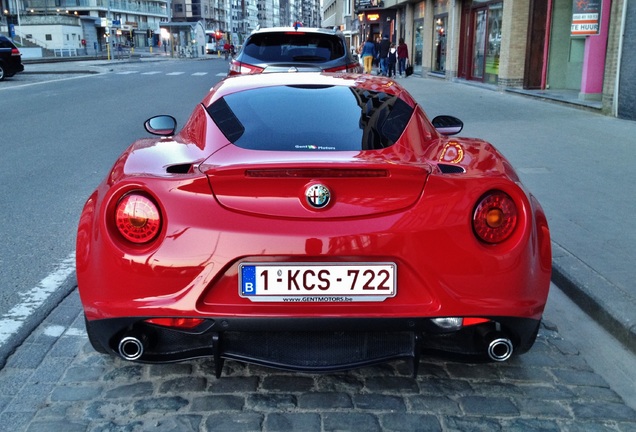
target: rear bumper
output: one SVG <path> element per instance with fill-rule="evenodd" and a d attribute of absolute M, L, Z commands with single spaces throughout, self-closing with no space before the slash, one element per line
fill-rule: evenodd
<path fill-rule="evenodd" d="M 19 63 L 6 63 L 4 64 L 5 76 L 7 77 L 11 77 L 18 73 L 23 72 L 24 68 L 23 64 Z"/>
<path fill-rule="evenodd" d="M 86 323 L 91 342 L 98 351 L 120 356 L 126 359 L 149 363 L 171 362 L 203 357 L 214 357 L 217 376 L 221 375 L 224 358 L 289 370 L 316 372 L 343 370 L 380 363 L 401 358 L 411 358 L 416 372 L 421 352 L 435 352 L 466 356 L 471 359 L 488 359 L 489 347 L 494 340 L 506 340 L 510 342 L 511 352 L 522 353 L 530 349 L 536 337 L 540 321 L 526 318 L 494 317 L 489 322 L 463 327 L 457 330 L 445 330 L 427 318 L 367 318 L 361 319 L 339 318 L 286 318 L 282 319 L 236 318 L 224 318 L 206 321 L 195 329 L 185 330 L 159 326 L 145 322 L 140 318 L 120 318 L 90 321 Z"/>

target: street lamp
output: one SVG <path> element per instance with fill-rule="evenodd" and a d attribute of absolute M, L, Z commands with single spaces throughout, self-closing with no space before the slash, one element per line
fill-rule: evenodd
<path fill-rule="evenodd" d="M 20 6 L 18 3 L 19 0 L 15 0 L 16 9 L 17 17 L 17 21 L 18 29 L 20 33 L 20 40 L 22 44 L 21 26 L 20 17 Z"/>

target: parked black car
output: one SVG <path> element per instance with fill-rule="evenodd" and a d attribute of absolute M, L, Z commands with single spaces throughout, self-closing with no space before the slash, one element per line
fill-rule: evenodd
<path fill-rule="evenodd" d="M 0 81 L 4 80 L 6 77 L 10 77 L 24 70 L 24 67 L 21 61 L 21 54 L 19 50 L 10 39 L 0 34 Z"/>
<path fill-rule="evenodd" d="M 230 63 L 229 75 L 253 74 L 275 72 L 296 72 L 313 71 L 362 73 L 362 69 L 358 61 L 348 49 L 343 33 L 337 30 L 305 27 L 276 27 L 259 29 L 251 33 L 245 41 L 242 48 Z"/>

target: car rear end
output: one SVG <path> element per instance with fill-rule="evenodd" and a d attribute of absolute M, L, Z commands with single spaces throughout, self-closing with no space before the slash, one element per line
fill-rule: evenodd
<path fill-rule="evenodd" d="M 300 27 L 299 29 L 289 28 L 266 29 L 252 33 L 245 42 L 242 49 L 231 61 L 229 75 L 253 74 L 277 72 L 305 72 L 309 71 L 340 72 L 358 73 L 362 71 L 359 64 L 348 51 L 345 41 L 341 34 L 335 31 Z"/>
<path fill-rule="evenodd" d="M 17 73 L 22 72 L 24 69 L 21 59 L 21 54 L 18 48 L 7 38 L 0 35 L 0 81 L 5 78 L 13 76 Z"/>
<path fill-rule="evenodd" d="M 393 85 L 380 90 L 382 79 L 356 85 L 323 75 L 312 76 L 311 84 L 295 74 L 293 78 L 261 80 L 258 90 L 244 91 L 242 78 L 226 80 L 198 111 L 206 111 L 195 122 L 204 125 L 208 142 L 218 143 L 212 155 L 177 177 L 153 178 L 131 172 L 132 160 L 112 171 L 131 173 L 109 190 L 98 193 L 106 203 L 96 205 L 78 237 L 87 241 L 78 245 L 78 280 L 90 331 L 96 338 L 96 346 L 130 360 L 171 361 L 200 356 L 214 356 L 219 369 L 225 358 L 299 370 L 324 371 L 360 366 L 402 357 L 411 358 L 415 367 L 423 348 L 506 360 L 514 351 L 523 352 L 531 346 L 541 318 L 549 281 L 548 235 L 540 207 L 519 185 L 501 174 L 475 182 L 475 172 L 447 171 L 436 162 L 445 141 L 436 134 L 410 98 Z M 129 244 L 121 223 L 113 221 L 118 204 L 133 192 L 158 215 L 152 240 L 140 245 Z M 498 199 L 516 207 L 514 231 L 482 226 L 483 218 L 498 218 L 499 214 L 480 215 L 480 203 Z M 474 150 L 464 148 L 466 160 L 493 162 L 494 156 L 486 143 L 476 143 Z M 89 243 L 89 237 L 109 240 Z"/>

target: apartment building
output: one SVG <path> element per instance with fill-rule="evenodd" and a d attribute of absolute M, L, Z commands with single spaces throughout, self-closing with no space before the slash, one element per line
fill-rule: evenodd
<path fill-rule="evenodd" d="M 8 34 L 12 28 L 17 36 L 45 48 L 54 49 L 64 48 L 83 49 L 91 53 L 102 51 L 108 42 L 138 47 L 158 46 L 167 41 L 166 34 L 176 35 L 178 45 L 189 44 L 195 35 L 204 43 L 204 30 L 218 31 L 224 41 L 229 39 L 236 45 L 240 45 L 246 36 L 257 27 L 289 25 L 299 22 L 306 26 L 320 26 L 321 20 L 320 0 L 0 0 L 2 15 L 0 30 Z"/>

